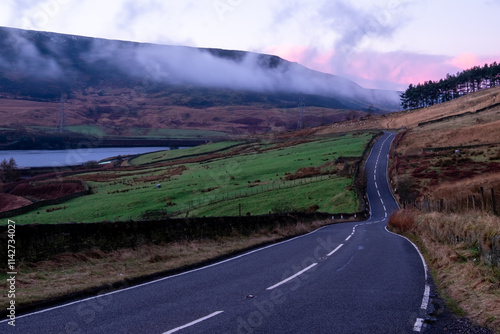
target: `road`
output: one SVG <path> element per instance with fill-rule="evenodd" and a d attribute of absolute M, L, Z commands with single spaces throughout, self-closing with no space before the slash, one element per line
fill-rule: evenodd
<path fill-rule="evenodd" d="M 419 333 L 428 303 L 427 269 L 420 254 L 414 245 L 407 240 L 386 230 L 387 217 L 397 206 L 387 184 L 386 172 L 389 148 L 395 134 L 387 133 L 375 145 L 367 162 L 368 182 L 367 192 L 371 209 L 371 218 L 365 222 L 336 224 L 322 228 L 306 235 L 244 254 L 216 264 L 174 276 L 108 293 L 95 297 L 26 315 L 17 318 L 15 332 L 4 322 L 0 323 L 1 332 L 34 333 L 151 333 L 156 334 L 179 333 Z"/>

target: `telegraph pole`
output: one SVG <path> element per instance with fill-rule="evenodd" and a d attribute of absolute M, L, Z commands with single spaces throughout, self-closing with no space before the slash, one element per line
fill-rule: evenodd
<path fill-rule="evenodd" d="M 301 96 L 299 100 L 299 106 L 298 104 L 299 110 L 299 119 L 297 127 L 299 130 L 304 128 L 304 121 L 305 103 L 305 97 L 303 96 Z"/>
<path fill-rule="evenodd" d="M 57 132 L 62 133 L 63 133 L 65 124 L 65 100 L 64 95 L 61 95 L 60 103 L 61 101 L 60 114 L 59 121 L 57 127 Z"/>

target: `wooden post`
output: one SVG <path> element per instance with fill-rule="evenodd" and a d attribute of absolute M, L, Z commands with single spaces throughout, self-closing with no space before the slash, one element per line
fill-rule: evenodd
<path fill-rule="evenodd" d="M 475 195 L 472 195 L 472 199 L 473 209 L 475 212 L 476 208 L 476 204 Z"/>
<path fill-rule="evenodd" d="M 493 214 L 495 215 L 499 214 L 497 212 L 496 206 L 495 197 L 494 189 L 492 188 L 491 188 L 492 205 Z"/>
<path fill-rule="evenodd" d="M 241 203 L 239 203 L 239 215 L 241 218 L 242 207 Z"/>
<path fill-rule="evenodd" d="M 444 208 L 444 200 L 442 199 L 440 199 L 439 210 L 439 212 L 443 212 Z"/>
<path fill-rule="evenodd" d="M 484 188 L 482 187 L 480 187 L 481 198 L 482 202 L 482 210 L 485 211 L 485 203 L 486 205 L 485 201 Z"/>

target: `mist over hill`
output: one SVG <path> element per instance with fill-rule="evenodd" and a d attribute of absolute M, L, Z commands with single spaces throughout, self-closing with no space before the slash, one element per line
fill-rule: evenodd
<path fill-rule="evenodd" d="M 43 101 L 58 101 L 63 93 L 70 99 L 78 94 L 86 95 L 88 89 L 105 90 L 123 88 L 129 89 L 141 96 L 151 96 L 157 94 L 169 95 L 171 104 L 197 108 L 234 105 L 255 105 L 284 108 L 296 106 L 300 97 L 305 95 L 307 106 L 379 112 L 399 111 L 399 92 L 366 89 L 344 78 L 314 71 L 276 56 L 238 51 L 160 45 L 110 40 L 7 28 L 0 28 L 0 96 Z"/>

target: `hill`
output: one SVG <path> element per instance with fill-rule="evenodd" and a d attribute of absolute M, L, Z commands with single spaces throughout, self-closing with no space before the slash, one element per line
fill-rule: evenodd
<path fill-rule="evenodd" d="M 306 107 L 305 126 L 311 127 L 357 117 L 365 112 L 380 113 L 399 110 L 399 93 L 394 91 L 373 90 L 365 89 L 351 81 L 337 76 L 317 72 L 275 56 L 239 51 L 146 44 L 4 28 L 0 28 L 0 127 L 31 127 L 29 131 L 54 129 L 59 121 L 61 95 L 65 98 L 66 125 L 92 127 L 83 131 L 100 132 L 106 135 L 130 135 L 155 136 L 153 129 L 184 129 L 222 132 L 234 134 L 263 133 L 278 130 L 296 129 L 299 121 L 299 99 L 304 98 Z"/>

